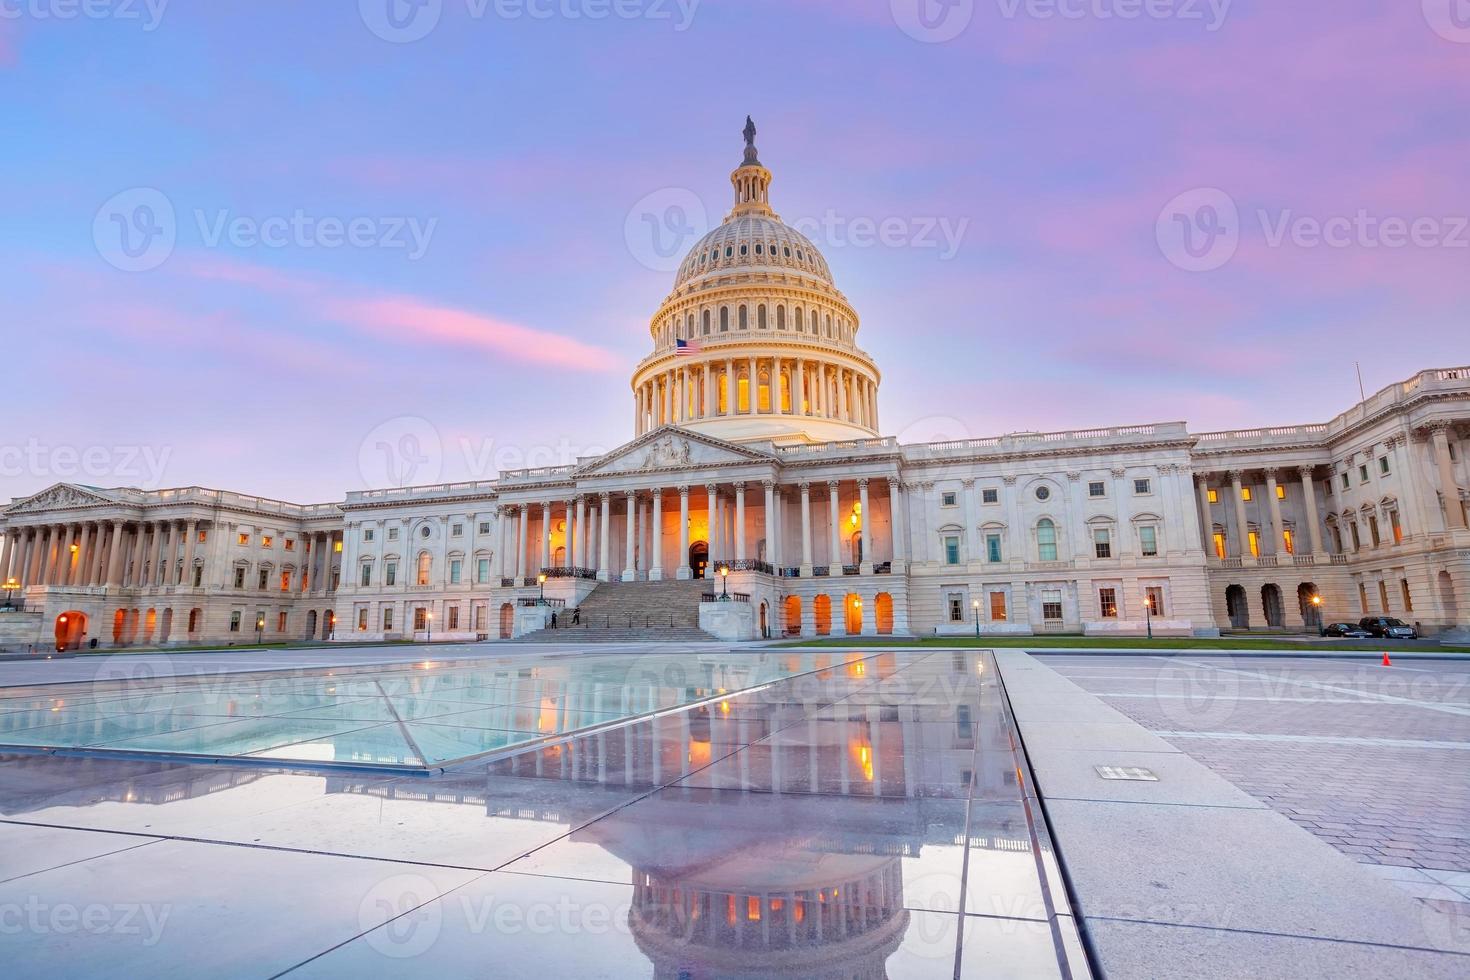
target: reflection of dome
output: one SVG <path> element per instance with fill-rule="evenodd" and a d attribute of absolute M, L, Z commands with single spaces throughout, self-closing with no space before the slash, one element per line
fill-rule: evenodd
<path fill-rule="evenodd" d="M 633 377 L 636 436 L 668 424 L 701 431 L 732 441 L 815 442 L 871 438 L 879 433 L 877 397 L 880 375 L 871 357 L 857 346 L 858 316 L 836 285 L 827 262 L 809 238 L 782 222 L 768 202 L 772 174 L 760 163 L 754 146 L 755 126 L 747 122 L 745 162 L 731 174 L 735 205 L 722 224 L 697 242 L 680 265 L 672 291 L 653 318 L 650 329 L 655 351 L 640 363 Z"/>

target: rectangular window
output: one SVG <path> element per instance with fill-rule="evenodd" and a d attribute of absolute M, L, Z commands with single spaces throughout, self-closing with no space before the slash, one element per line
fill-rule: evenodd
<path fill-rule="evenodd" d="M 372 573 L 372 568 L 371 564 L 364 564 L 361 569 L 360 582 L 360 586 L 367 587 L 371 585 Z"/>
<path fill-rule="evenodd" d="M 1145 599 L 1148 605 L 1149 613 L 1154 616 L 1160 616 L 1164 615 L 1164 594 L 1163 587 L 1147 587 L 1145 591 Z"/>
<path fill-rule="evenodd" d="M 964 622 L 964 612 L 963 595 L 960 593 L 949 593 L 947 596 L 947 604 L 950 622 Z"/>
<path fill-rule="evenodd" d="M 1381 611 L 1385 614 L 1389 612 L 1388 591 L 1387 586 L 1385 581 L 1381 580 L 1378 583 L 1378 587 Z"/>
<path fill-rule="evenodd" d="M 419 607 L 414 610 L 414 631 L 422 631 L 426 629 L 428 618 L 427 610 L 423 607 Z"/>
<path fill-rule="evenodd" d="M 999 563 L 1003 560 L 1001 535 L 993 533 L 986 536 L 987 560 L 992 563 Z"/>
<path fill-rule="evenodd" d="M 239 589 L 244 589 L 246 570 L 244 567 L 236 567 L 234 577 L 234 588 Z"/>
<path fill-rule="evenodd" d="M 357 627 L 358 631 L 363 632 L 367 631 L 368 627 L 368 611 L 365 607 L 358 611 Z"/>
<path fill-rule="evenodd" d="M 478 534 L 485 535 L 490 533 L 490 522 L 479 522 L 478 527 Z"/>
<path fill-rule="evenodd" d="M 1042 613 L 1043 619 L 1049 622 L 1059 622 L 1063 620 L 1062 595 L 1060 591 L 1043 591 L 1042 596 Z"/>
<path fill-rule="evenodd" d="M 426 553 L 419 557 L 417 576 L 417 585 L 422 586 L 427 586 L 430 584 L 432 564 L 431 556 Z"/>
<path fill-rule="evenodd" d="M 477 583 L 482 584 L 488 583 L 490 579 L 490 559 L 477 559 L 476 578 Z"/>
<path fill-rule="evenodd" d="M 1089 482 L 1088 491 L 1089 497 L 1098 498 L 1106 496 L 1106 488 L 1105 483 L 1099 481 Z"/>
<path fill-rule="evenodd" d="M 487 609 L 485 606 L 481 605 L 475 608 L 474 613 L 474 629 L 478 632 L 482 632 L 486 629 Z"/>
<path fill-rule="evenodd" d="M 1215 489 L 1210 489 L 1207 491 L 1209 503 L 1214 504 L 1218 503 L 1218 491 Z"/>
<path fill-rule="evenodd" d="M 374 529 L 364 529 L 362 539 L 365 542 L 372 542 L 374 539 Z"/>
<path fill-rule="evenodd" d="M 288 571 L 283 571 L 280 573 L 279 586 L 281 592 L 290 592 L 291 573 Z"/>
<path fill-rule="evenodd" d="M 387 537 L 389 541 L 397 541 L 399 534 L 399 528 L 389 528 L 388 531 Z"/>
<path fill-rule="evenodd" d="M 1111 548 L 1110 531 L 1102 528 L 1094 529 L 1095 554 L 1098 559 L 1106 559 L 1111 558 Z"/>
<path fill-rule="evenodd" d="M 293 552 L 295 549 L 295 539 L 287 538 L 284 542 L 284 550 L 287 552 Z"/>
<path fill-rule="evenodd" d="M 1361 550 L 1361 539 L 1359 530 L 1356 521 L 1349 524 L 1354 552 Z"/>
<path fill-rule="evenodd" d="M 1407 579 L 1401 579 L 1401 592 L 1405 612 L 1413 612 L 1413 602 L 1409 583 Z"/>
<path fill-rule="evenodd" d="M 982 489 L 982 503 L 987 504 L 998 504 L 998 489 L 994 488 Z"/>
<path fill-rule="evenodd" d="M 1248 535 L 1249 548 L 1251 556 L 1259 558 L 1260 553 L 1260 546 L 1259 533 L 1256 531 L 1250 531 Z"/>
<path fill-rule="evenodd" d="M 1381 542 L 1378 524 L 1376 516 L 1371 515 L 1368 517 L 1370 537 L 1373 547 L 1378 547 Z"/>
<path fill-rule="evenodd" d="M 1116 598 L 1116 590 L 1112 588 L 1101 588 L 1099 592 L 1100 609 L 1102 618 L 1109 619 L 1114 619 L 1118 617 L 1118 608 Z"/>
<path fill-rule="evenodd" d="M 1136 495 L 1147 495 L 1151 494 L 1151 481 L 1148 479 L 1136 479 L 1134 482 L 1134 491 Z"/>
<path fill-rule="evenodd" d="M 1390 472 L 1390 464 L 1387 456 L 1379 458 L 1379 470 L 1381 475 L 1388 475 Z"/>
<path fill-rule="evenodd" d="M 266 590 L 268 587 L 268 570 L 264 569 L 260 569 L 258 572 L 258 583 L 257 588 L 262 591 Z"/>
<path fill-rule="evenodd" d="M 273 547 L 273 536 L 262 536 L 262 549 L 269 549 Z"/>
<path fill-rule="evenodd" d="M 237 540 L 238 546 L 249 546 L 250 537 L 249 533 L 239 533 Z"/>
<path fill-rule="evenodd" d="M 1365 615 L 1369 612 L 1368 603 L 1366 588 L 1364 584 L 1360 582 L 1358 585 L 1358 589 L 1360 604 L 1361 613 Z"/>
<path fill-rule="evenodd" d="M 1366 464 L 1360 464 L 1359 469 L 1360 484 L 1368 482 L 1369 478 L 1368 467 Z"/>
<path fill-rule="evenodd" d="M 396 585 L 396 574 L 397 562 L 390 561 L 385 563 L 384 580 L 385 586 L 391 587 Z"/>
<path fill-rule="evenodd" d="M 993 591 L 989 593 L 990 605 L 990 617 L 992 621 L 1005 621 L 1007 618 L 1007 603 L 1006 594 L 1002 591 Z"/>
<path fill-rule="evenodd" d="M 957 494 L 954 492 L 943 492 L 941 495 L 941 504 L 945 507 L 953 507 L 957 505 Z"/>
<path fill-rule="evenodd" d="M 385 607 L 382 611 L 382 623 L 384 632 L 391 632 L 393 628 L 394 615 L 392 607 Z"/>
<path fill-rule="evenodd" d="M 463 524 L 453 524 L 451 530 L 451 537 L 463 537 Z"/>
<path fill-rule="evenodd" d="M 1341 475 L 1341 485 L 1343 489 L 1350 489 L 1350 474 L 1344 471 Z"/>
<path fill-rule="evenodd" d="M 1252 495 L 1252 491 L 1250 487 L 1243 487 L 1241 491 L 1241 499 L 1246 502 L 1250 502 L 1253 498 Z"/>
<path fill-rule="evenodd" d="M 1227 557 L 1226 537 L 1223 532 L 1216 532 L 1213 536 L 1216 555 L 1217 558 L 1222 560 Z"/>
<path fill-rule="evenodd" d="M 952 565 L 956 565 L 960 563 L 959 544 L 959 538 L 956 536 L 947 536 L 944 541 L 946 564 Z"/>
<path fill-rule="evenodd" d="M 447 610 L 447 630 L 457 630 L 459 625 L 459 606 L 450 606 Z"/>
<path fill-rule="evenodd" d="M 242 615 L 240 611 L 236 610 L 231 613 L 229 624 L 229 632 L 234 633 L 240 632 Z"/>
<path fill-rule="evenodd" d="M 340 554 L 343 550 L 343 541 L 339 540 L 333 542 L 332 548 L 335 553 Z"/>
<path fill-rule="evenodd" d="M 1278 500 L 1285 500 L 1287 497 L 1287 491 L 1285 486 L 1278 484 L 1276 488 L 1276 496 Z"/>
<path fill-rule="evenodd" d="M 450 584 L 455 585 L 461 584 L 462 578 L 462 561 L 458 559 L 450 560 Z"/>
<path fill-rule="evenodd" d="M 1402 544 L 1404 535 L 1400 517 L 1397 510 L 1391 510 L 1389 514 L 1392 536 L 1395 544 Z"/>
<path fill-rule="evenodd" d="M 278 613 L 277 624 L 277 633 L 284 633 L 287 631 L 288 619 L 288 614 L 285 610 Z"/>
<path fill-rule="evenodd" d="M 1158 555 L 1157 530 L 1154 526 L 1143 526 L 1139 528 L 1141 548 L 1141 554 L 1145 557 L 1153 557 Z"/>
<path fill-rule="evenodd" d="M 1285 552 L 1290 555 L 1295 553 L 1294 548 L 1294 535 L 1292 529 L 1283 529 L 1283 541 Z"/>

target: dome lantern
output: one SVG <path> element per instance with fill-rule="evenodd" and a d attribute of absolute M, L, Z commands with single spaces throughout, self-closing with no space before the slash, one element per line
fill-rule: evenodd
<path fill-rule="evenodd" d="M 743 163 L 731 174 L 731 181 L 735 191 L 735 206 L 730 215 L 725 218 L 726 222 L 745 215 L 756 214 L 770 217 L 779 221 L 779 217 L 772 210 L 769 203 L 769 189 L 773 174 L 760 163 L 755 143 L 756 128 L 751 117 L 747 116 L 746 125 L 743 131 L 745 146 Z"/>

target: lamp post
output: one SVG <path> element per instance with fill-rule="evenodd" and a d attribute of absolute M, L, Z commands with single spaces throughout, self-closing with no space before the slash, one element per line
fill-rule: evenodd
<path fill-rule="evenodd" d="M 1153 596 L 1146 594 L 1144 598 L 1144 603 L 1146 612 L 1147 638 L 1152 641 L 1153 637 L 1151 619 L 1153 608 Z"/>
<path fill-rule="evenodd" d="M 972 601 L 973 615 L 976 639 L 980 639 L 980 631 L 979 610 L 980 604 L 978 599 Z"/>
<path fill-rule="evenodd" d="M 12 603 L 12 593 L 20 588 L 20 582 L 14 577 L 10 577 L 5 581 L 4 586 L 6 593 L 6 608 L 13 608 Z"/>
<path fill-rule="evenodd" d="M 1320 610 L 1323 604 L 1323 597 L 1319 594 L 1313 594 L 1310 599 L 1312 606 L 1317 610 L 1318 618 L 1318 627 L 1320 632 L 1322 626 L 1322 619 Z"/>
<path fill-rule="evenodd" d="M 431 610 L 426 610 L 426 643 L 432 643 L 432 622 L 433 616 Z"/>
<path fill-rule="evenodd" d="M 335 625 L 336 619 L 334 611 L 328 613 L 327 617 L 328 635 L 327 637 L 328 641 L 334 641 L 335 637 Z"/>
<path fill-rule="evenodd" d="M 256 627 L 257 639 L 257 646 L 262 645 L 263 641 L 263 633 L 265 622 L 265 617 L 262 612 L 257 615 Z"/>
<path fill-rule="evenodd" d="M 543 572 L 538 575 L 538 585 L 540 590 L 538 600 L 539 605 L 545 605 L 544 586 L 547 580 L 547 575 Z"/>
<path fill-rule="evenodd" d="M 720 569 L 720 573 L 722 580 L 722 592 L 721 601 L 729 601 L 728 588 L 729 565 L 722 565 Z"/>

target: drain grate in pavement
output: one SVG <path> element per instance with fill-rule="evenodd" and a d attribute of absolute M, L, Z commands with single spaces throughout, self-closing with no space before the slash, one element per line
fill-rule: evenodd
<path fill-rule="evenodd" d="M 1109 766 L 1094 766 L 1101 778 L 1108 780 L 1150 781 L 1159 781 L 1158 777 L 1150 769 L 1139 767 Z"/>

